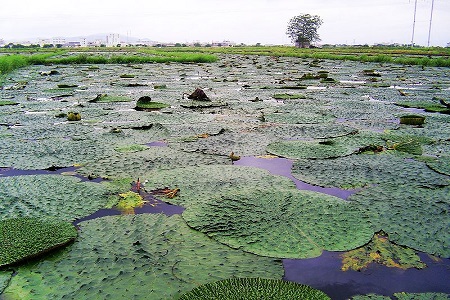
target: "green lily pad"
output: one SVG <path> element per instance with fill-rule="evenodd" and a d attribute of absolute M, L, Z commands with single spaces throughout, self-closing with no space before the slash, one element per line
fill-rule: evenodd
<path fill-rule="evenodd" d="M 12 277 L 13 273 L 13 271 L 0 271 L 0 295 L 2 294 L 4 290 L 8 285 Z"/>
<path fill-rule="evenodd" d="M 448 229 L 450 225 L 450 221 L 448 217 L 448 208 L 450 204 L 450 186 L 442 187 L 430 189 L 411 185 L 392 185 L 382 184 L 365 189 L 349 197 L 348 199 L 366 210 L 370 216 L 370 221 L 374 231 L 382 230 L 388 234 L 391 241 L 395 243 L 427 253 L 444 257 L 450 257 L 450 236 Z"/>
<path fill-rule="evenodd" d="M 348 147 L 346 145 L 332 140 L 328 141 L 284 141 L 272 143 L 267 146 L 266 151 L 272 154 L 282 157 L 298 159 L 300 158 L 319 159 L 332 158 L 350 155 L 356 150 Z"/>
<path fill-rule="evenodd" d="M 25 217 L 21 218 L 16 218 L 4 219 L 0 221 L 0 267 L 17 263 L 26 259 L 37 256 L 74 241 L 77 236 L 77 231 L 74 226 L 70 223 L 53 218 L 45 217 L 34 218 Z"/>
<path fill-rule="evenodd" d="M 428 168 L 425 163 L 416 161 L 404 156 L 387 153 L 381 153 L 379 154 L 363 154 L 326 160 L 299 160 L 294 163 L 292 170 L 293 176 L 303 181 L 316 185 L 327 187 L 336 187 L 349 189 L 367 186 L 377 184 L 386 184 L 399 187 L 404 186 L 419 186 L 428 187 L 445 186 L 450 184 L 450 180 L 443 175 L 439 174 Z"/>
<path fill-rule="evenodd" d="M 365 213 L 350 203 L 336 197 L 309 191 L 301 191 L 294 189 L 254 189 L 248 188 L 244 190 L 234 190 L 205 200 L 201 203 L 189 205 L 183 213 L 183 217 L 190 226 L 231 247 L 241 249 L 258 255 L 283 258 L 304 258 L 320 256 L 323 250 L 334 251 L 341 251 L 353 249 L 367 243 L 373 234 L 372 230 L 368 225 Z M 181 188 L 180 196 L 183 192 Z"/>
<path fill-rule="evenodd" d="M 88 215 L 102 208 L 110 206 L 110 195 L 114 190 L 107 186 L 102 184 L 87 182 L 81 182 L 78 178 L 59 175 L 31 175 L 26 176 L 0 177 L 0 218 L 35 217 L 53 216 L 67 221 L 71 221 Z"/>
<path fill-rule="evenodd" d="M 105 217 L 80 223 L 81 230 L 79 239 L 68 249 L 37 263 L 20 267 L 4 292 L 5 298 L 60 299 L 83 299 L 92 298 L 129 299 L 175 299 L 199 285 L 232 277 L 248 277 L 252 276 L 281 279 L 283 272 L 281 261 L 271 258 L 260 257 L 238 250 L 231 249 L 212 240 L 187 226 L 180 216 L 167 217 L 161 214 L 142 214 Z"/>
<path fill-rule="evenodd" d="M 142 145 L 138 145 L 134 144 L 136 145 L 131 145 L 127 146 L 117 147 L 115 150 L 118 152 L 137 152 L 145 150 L 149 148 L 148 146 Z"/>
<path fill-rule="evenodd" d="M 0 100 L 0 106 L 16 105 L 20 103 L 18 103 L 13 101 L 5 100 Z"/>
<path fill-rule="evenodd" d="M 253 278 L 233 278 L 210 283 L 202 285 L 183 295 L 178 299 L 183 300 L 197 300 L 220 299 L 236 300 L 241 299 L 276 299 L 280 300 L 303 299 L 317 300 L 321 299 L 325 300 L 330 298 L 324 293 L 308 286 L 292 282 L 271 279 Z"/>

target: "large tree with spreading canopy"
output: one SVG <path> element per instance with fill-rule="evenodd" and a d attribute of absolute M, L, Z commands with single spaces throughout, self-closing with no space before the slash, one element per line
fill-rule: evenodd
<path fill-rule="evenodd" d="M 323 21 L 319 16 L 315 15 L 306 14 L 302 14 L 292 18 L 289 22 L 288 27 L 286 33 L 291 39 L 296 46 L 304 48 L 306 46 L 312 43 L 321 40 L 317 32 L 319 27 L 322 25 Z"/>

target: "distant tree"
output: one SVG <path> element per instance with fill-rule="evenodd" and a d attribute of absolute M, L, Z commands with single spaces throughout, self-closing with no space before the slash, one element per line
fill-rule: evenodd
<path fill-rule="evenodd" d="M 182 47 L 182 44 L 181 43 L 177 43 L 176 42 L 175 47 Z"/>
<path fill-rule="evenodd" d="M 297 16 L 293 17 L 289 22 L 286 33 L 291 39 L 294 44 L 299 47 L 303 48 L 310 45 L 312 43 L 321 40 L 317 32 L 319 27 L 322 25 L 323 21 L 319 16 L 316 15 L 304 14 Z"/>

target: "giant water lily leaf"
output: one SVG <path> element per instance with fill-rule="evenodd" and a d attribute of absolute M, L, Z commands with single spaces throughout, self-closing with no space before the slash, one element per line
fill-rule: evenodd
<path fill-rule="evenodd" d="M 11 218 L 28 216 L 33 217 L 53 216 L 68 221 L 72 221 L 78 218 L 86 216 L 101 208 L 107 207 L 110 203 L 110 195 L 113 189 L 102 184 L 85 182 L 81 182 L 79 178 L 59 175 L 30 175 L 28 176 L 17 176 L 0 178 L 0 214 L 1 218 Z"/>
<path fill-rule="evenodd" d="M 398 300 L 448 300 L 449 296 L 449 294 L 441 293 L 431 293 L 433 292 L 427 293 L 409 293 L 402 292 L 398 293 L 394 293 L 394 297 Z"/>
<path fill-rule="evenodd" d="M 45 217 L 34 218 L 24 217 L 22 218 L 14 218 L 4 219 L 0 221 L 0 267 L 16 263 L 28 258 L 35 257 L 58 247 L 65 245 L 74 240 L 77 236 L 77 231 L 74 226 L 70 223 L 53 218 Z"/>
<path fill-rule="evenodd" d="M 207 234 L 222 243 L 259 255 L 284 258 L 304 258 L 321 256 L 322 250 L 341 251 L 352 249 L 367 243 L 374 233 L 368 224 L 365 213 L 356 206 L 336 197 L 309 191 L 289 190 L 249 190 L 233 192 L 216 197 L 212 197 L 205 202 L 190 206 L 183 212 L 183 217 L 191 227 Z"/>
<path fill-rule="evenodd" d="M 367 132 L 359 132 L 361 133 L 341 137 L 332 139 L 320 140 L 296 140 L 276 142 L 269 145 L 266 149 L 269 153 L 284 157 L 298 159 L 302 158 L 313 159 L 321 159 L 334 158 L 343 156 L 347 156 L 358 151 L 362 147 L 369 145 L 384 145 L 384 142 L 379 134 Z"/>
<path fill-rule="evenodd" d="M 9 282 L 12 277 L 13 273 L 13 271 L 0 271 L 0 295 L 1 295 L 4 289 L 8 286 Z"/>
<path fill-rule="evenodd" d="M 322 300 L 330 299 L 326 294 L 318 290 L 312 288 L 308 286 L 292 282 L 272 279 L 254 278 L 232 278 L 224 280 L 210 283 L 198 287 L 180 297 L 179 300 L 197 300 L 220 299 L 236 300 L 241 299 L 273 299 L 284 300 L 299 299 Z"/>
<path fill-rule="evenodd" d="M 311 124 L 324 123 L 331 122 L 334 118 L 328 115 L 317 113 L 306 112 L 302 112 L 294 111 L 296 112 L 282 113 L 272 113 L 264 116 L 266 122 L 282 123 L 291 124 Z"/>
<path fill-rule="evenodd" d="M 167 147 L 148 147 L 147 149 L 137 152 L 129 152 L 119 153 L 116 151 L 95 161 L 90 161 L 77 170 L 77 172 L 86 176 L 91 175 L 95 177 L 99 177 L 112 179 L 123 178 L 135 178 L 142 177 L 152 170 L 164 170 L 187 166 L 193 166 L 215 164 L 231 164 L 230 160 L 226 157 L 196 153 L 190 153 L 177 150 Z"/>
<path fill-rule="evenodd" d="M 428 168 L 425 163 L 416 161 L 409 158 L 388 153 L 371 155 L 367 154 L 354 155 L 327 160 L 299 160 L 295 162 L 291 173 L 297 178 L 312 184 L 329 187 L 352 188 L 375 184 L 388 184 L 400 188 L 404 185 L 411 186 L 423 186 L 432 187 L 449 185 L 450 181 L 446 176 L 439 174 Z"/>
<path fill-rule="evenodd" d="M 265 134 L 272 135 L 278 138 L 283 139 L 303 139 L 308 138 L 325 139 L 338 137 L 345 136 L 357 133 L 358 131 L 356 128 L 345 125 L 337 124 L 298 124 L 290 125 L 275 125 L 263 127 L 259 128 L 258 131 Z"/>
<path fill-rule="evenodd" d="M 400 186 L 383 184 L 371 187 L 363 190 L 349 197 L 349 199 L 363 208 L 365 208 L 371 216 L 371 221 L 374 231 L 383 230 L 389 235 L 390 240 L 397 244 L 402 245 L 425 252 L 445 257 L 450 257 L 450 236 L 448 229 L 450 226 L 450 221 L 448 217 L 448 210 L 450 203 L 450 186 L 431 189 L 409 185 Z"/>
<path fill-rule="evenodd" d="M 427 165 L 429 167 L 436 172 L 450 176 L 450 156 L 442 156 L 440 157 L 421 157 L 417 160 L 424 161 Z"/>
<path fill-rule="evenodd" d="M 225 165 L 201 165 L 197 166 L 188 166 L 184 168 L 174 168 L 166 170 L 156 170 L 148 173 L 141 177 L 143 182 L 145 180 L 145 189 L 149 191 L 167 187 L 176 188 L 180 189 L 180 193 L 176 198 L 170 199 L 171 203 L 187 207 L 191 205 L 205 201 L 213 196 L 217 196 L 231 191 L 241 191 L 245 190 L 249 192 L 264 191 L 271 187 L 275 189 L 295 189 L 295 186 L 290 179 L 280 176 L 274 176 L 265 170 L 249 167 Z"/>
<path fill-rule="evenodd" d="M 19 297 L 37 299 L 65 299 L 109 298 L 114 299 L 173 299 L 201 284 L 233 277 L 260 277 L 281 279 L 283 272 L 281 261 L 275 259 L 256 256 L 239 250 L 233 250 L 210 239 L 204 235 L 188 227 L 179 216 L 167 217 L 161 214 L 152 215 L 146 214 L 131 216 L 111 216 L 80 223 L 81 228 L 80 237 L 71 247 L 69 251 L 65 251 L 40 262 L 21 267 L 4 293 L 5 297 L 15 298 Z"/>

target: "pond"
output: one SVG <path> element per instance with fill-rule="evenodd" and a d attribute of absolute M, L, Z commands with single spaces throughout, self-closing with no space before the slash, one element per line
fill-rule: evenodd
<path fill-rule="evenodd" d="M 449 259 L 448 206 L 450 201 L 449 114 L 428 112 L 424 107 L 439 106 L 439 99 L 450 98 L 448 69 L 440 68 L 321 60 L 312 64 L 310 59 L 231 55 L 220 55 L 219 62 L 206 64 L 180 64 L 104 65 L 30 66 L 11 73 L 0 92 L 0 101 L 8 99 L 17 105 L 0 105 L 0 205 L 2 218 L 16 218 L 23 214 L 58 217 L 79 227 L 79 239 L 71 246 L 39 259 L 36 264 L 16 266 L 14 278 L 7 277 L 4 294 L 51 293 L 63 297 L 97 296 L 104 292 L 126 298 L 148 296 L 149 290 L 142 278 L 152 279 L 154 299 L 174 298 L 200 284 L 232 277 L 266 276 L 310 285 L 325 292 L 333 299 L 347 299 L 355 295 L 372 293 L 391 296 L 397 292 L 449 292 Z M 360 271 L 342 271 L 342 253 L 366 245 L 378 230 L 384 230 L 391 241 L 418 254 L 427 268 L 402 270 L 373 263 Z M 138 178 L 142 181 L 141 195 L 147 203 L 127 215 L 114 208 L 114 196 L 137 188 L 129 184 Z M 165 106 L 157 111 L 135 111 L 136 101 L 144 95 Z M 421 126 L 400 124 L 399 117 L 414 113 L 426 118 Z M 199 87 L 204 91 L 211 101 L 199 101 L 185 98 Z M 150 191 L 180 189 L 174 197 L 154 195 Z M 305 79 L 304 74 L 315 75 L 325 71 L 332 80 Z M 53 288 L 58 280 L 66 277 L 67 292 Z M 371 68 L 382 76 L 372 79 L 364 73 Z M 78 113 L 79 121 L 67 121 L 68 113 Z M 130 284 L 127 291 L 114 288 L 124 281 Z M 56 75 L 46 76 L 51 70 L 58 70 Z M 39 278 L 37 282 L 29 282 L 28 278 Z"/>

